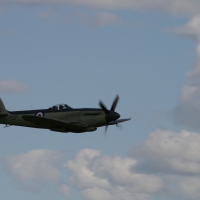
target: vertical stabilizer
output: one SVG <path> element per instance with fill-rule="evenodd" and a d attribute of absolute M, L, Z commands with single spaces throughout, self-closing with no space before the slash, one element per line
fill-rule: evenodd
<path fill-rule="evenodd" d="M 9 114 L 7 110 L 6 110 L 2 100 L 1 99 L 0 97 L 0 116 L 5 116 Z"/>

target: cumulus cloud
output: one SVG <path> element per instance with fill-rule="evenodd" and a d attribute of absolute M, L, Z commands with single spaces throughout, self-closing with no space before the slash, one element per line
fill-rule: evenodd
<path fill-rule="evenodd" d="M 52 5 L 69 5 L 75 7 L 84 7 L 82 8 L 88 7 L 93 9 L 98 12 L 99 10 L 103 11 L 108 10 L 124 9 L 135 10 L 155 10 L 162 11 L 179 15 L 189 15 L 194 16 L 199 13 L 200 6 L 200 2 L 197 0 L 167 0 L 169 1 L 163 0 L 139 0 L 141 1 L 135 0 L 114 0 L 116 1 L 110 0 L 71 0 L 0 0 L 0 5 L 8 5 L 12 4 L 19 5 L 32 5 L 35 7 L 36 5 L 40 6 L 45 5 L 51 6 Z M 110 13 L 106 13 L 102 12 L 103 13 L 97 13 L 94 17 L 96 18 L 87 19 L 86 24 L 92 26 L 98 26 L 96 27 L 107 25 L 116 25 L 120 24 L 121 20 L 115 15 Z M 50 16 L 49 10 L 39 14 L 45 18 Z M 71 15 L 66 21 L 72 22 L 77 20 Z M 86 20 L 87 16 L 82 19 Z M 78 20 L 82 21 L 81 19 Z"/>
<path fill-rule="evenodd" d="M 74 14 L 69 14 L 66 16 L 64 21 L 66 21 L 67 23 L 71 23 L 82 22 L 80 23 L 87 27 L 96 28 L 106 26 L 114 26 L 122 24 L 120 19 L 117 15 L 107 12 L 103 12 L 97 11 L 99 12 L 82 12 Z"/>
<path fill-rule="evenodd" d="M 175 28 L 174 32 L 179 35 L 182 36 L 193 39 L 197 42 L 196 55 L 196 59 L 193 67 L 187 74 L 190 83 L 189 83 L 184 86 L 183 87 L 179 98 L 178 103 L 174 110 L 174 114 L 175 120 L 178 124 L 193 128 L 197 130 L 200 130 L 200 122 L 199 124 L 200 118 L 200 105 L 199 101 L 200 97 L 200 85 L 199 81 L 200 77 L 200 15 L 196 15 L 185 25 L 181 27 Z"/>
<path fill-rule="evenodd" d="M 200 199 L 200 157 L 199 153 L 200 149 L 199 145 L 200 141 L 200 135 L 196 133 L 189 132 L 185 130 L 179 133 L 175 133 L 170 131 L 157 130 L 149 135 L 147 139 L 143 143 L 136 147 L 133 147 L 129 154 L 131 156 L 138 161 L 136 165 L 131 171 L 136 171 L 141 173 L 152 174 L 159 176 L 162 180 L 164 185 L 164 189 L 159 193 L 170 199 L 174 199 L 175 197 L 178 199 Z"/>
<path fill-rule="evenodd" d="M 154 196 L 159 196 L 168 199 L 199 199 L 200 197 L 200 170 L 200 149 L 199 145 L 200 141 L 200 135 L 184 130 L 179 133 L 168 131 L 157 130 L 150 134 L 146 140 L 137 146 L 132 148 L 127 157 L 123 158 L 117 155 L 111 156 L 107 156 L 96 150 L 90 149 L 84 149 L 79 152 L 76 157 L 68 161 L 64 166 L 67 169 L 71 171 L 70 182 L 71 187 L 78 188 L 82 193 L 84 199 L 89 200 L 93 199 L 96 200 L 102 199 L 109 200 L 115 199 L 119 200 L 126 199 L 146 200 Z"/>
<path fill-rule="evenodd" d="M 59 192 L 64 195 L 64 196 L 68 198 L 69 196 L 70 198 L 70 187 L 67 185 L 63 183 L 60 185 L 60 187 Z"/>
<path fill-rule="evenodd" d="M 27 85 L 19 81 L 13 80 L 0 80 L 0 92 L 7 93 L 28 93 L 29 91 L 29 89 Z"/>
<path fill-rule="evenodd" d="M 174 174 L 196 176 L 200 176 L 200 153 L 199 155 L 200 147 L 199 145 L 200 141 L 200 135 L 196 133 L 192 133 L 188 131 L 184 130 L 182 132 L 175 134 L 174 132 L 168 131 L 157 130 L 149 135 L 148 139 L 141 144 L 137 147 L 133 147 L 129 155 L 132 156 L 139 161 L 134 169 L 148 173 L 155 173 Z"/>
<path fill-rule="evenodd" d="M 89 16 L 91 17 L 89 18 L 90 17 L 86 17 L 85 23 L 87 26 L 98 27 L 112 25 L 118 25 L 122 22 L 121 21 L 116 15 L 110 13 L 104 12 L 99 12 L 95 14 L 94 17 Z"/>
<path fill-rule="evenodd" d="M 90 149 L 84 149 L 77 154 L 74 160 L 70 160 L 63 166 L 72 171 L 70 178 L 71 184 L 81 190 L 83 195 L 85 199 L 91 199 L 98 200 L 102 199 L 109 200 L 113 199 L 120 200 L 125 199 L 129 200 L 130 199 L 143 200 L 160 190 L 162 187 L 162 182 L 160 178 L 154 175 L 150 174 L 143 174 L 135 172 L 131 172 L 131 168 L 135 166 L 137 161 L 132 158 L 122 158 L 118 156 L 112 156 L 112 157 L 101 154 L 99 151 Z"/>
<path fill-rule="evenodd" d="M 188 77 L 191 79 L 199 79 L 200 77 L 200 15 L 196 15 L 185 25 L 184 26 L 175 28 L 174 32 L 179 35 L 194 39 L 198 44 L 197 43 L 196 54 L 196 61 L 194 66 L 192 70 L 188 73 Z"/>
<path fill-rule="evenodd" d="M 200 100 L 199 102 L 200 96 L 200 88 L 199 84 L 189 84 L 185 86 L 184 86 L 182 90 L 181 95 L 179 99 L 178 104 L 175 108 L 174 111 L 174 116 L 177 124 L 182 125 L 193 128 L 193 129 L 200 130 L 200 122 L 199 124 L 200 118 Z"/>
<path fill-rule="evenodd" d="M 25 185 L 30 183 L 38 187 L 48 183 L 53 183 L 59 187 L 59 192 L 68 199 L 72 197 L 70 193 L 74 190 L 80 190 L 83 200 L 98 200 L 102 199 L 107 200 L 147 200 L 156 196 L 167 199 L 183 199 L 187 200 L 200 198 L 200 149 L 199 145 L 200 141 L 200 134 L 184 130 L 179 133 L 175 133 L 170 131 L 156 130 L 148 136 L 146 140 L 140 144 L 132 148 L 127 156 L 123 158 L 117 155 L 110 156 L 103 154 L 99 151 L 94 149 L 83 149 L 74 157 L 66 161 L 62 166 L 56 165 L 61 161 L 63 154 L 59 152 L 47 150 L 33 150 L 23 154 L 7 156 L 3 160 L 5 168 L 13 177 Z M 70 172 L 69 178 L 66 180 L 61 172 L 62 170 Z"/>
<path fill-rule="evenodd" d="M 200 3 L 198 0 L 167 0 L 169 1 L 163 0 L 139 0 L 141 1 L 133 0 L 99 0 L 94 1 L 92 0 L 0 0 L 0 3 L 11 3 L 32 4 L 69 4 L 77 6 L 86 6 L 99 8 L 112 9 L 143 9 L 155 9 L 164 10 L 175 13 L 180 13 L 195 14 L 199 13 Z"/>
<path fill-rule="evenodd" d="M 110 0 L 57 0 L 0 0 L 0 4 L 4 5 L 9 4 L 17 4 L 22 5 L 26 4 L 33 5 L 60 5 L 58 4 L 65 5 L 80 6 L 84 7 L 86 6 L 91 8 L 106 9 L 112 10 L 115 9 L 126 9 L 145 10 L 143 9 L 150 10 L 155 10 L 164 11 L 175 14 L 184 14 L 195 15 L 199 14 L 200 4 L 199 0 L 158 0 L 139 0 L 141 1 L 135 0 L 114 0 L 116 1 Z"/>
<path fill-rule="evenodd" d="M 49 150 L 37 149 L 39 150 L 33 150 L 26 153 L 24 153 L 17 155 L 11 155 L 5 156 L 4 161 L 3 159 L 5 169 L 18 181 L 24 186 L 28 184 L 30 185 L 30 189 L 35 188 L 40 189 L 41 186 L 48 182 L 59 183 L 61 182 L 61 175 L 59 171 L 57 166 L 57 162 L 61 159 L 63 155 L 62 153 Z"/>
<path fill-rule="evenodd" d="M 181 180 L 180 184 L 180 188 L 186 195 L 191 197 L 191 199 L 193 199 L 199 197 L 200 197 L 200 181 L 199 177 L 185 177 Z"/>

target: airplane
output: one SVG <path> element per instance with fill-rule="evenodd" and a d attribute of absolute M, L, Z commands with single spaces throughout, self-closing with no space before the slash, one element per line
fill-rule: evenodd
<path fill-rule="evenodd" d="M 93 108 L 82 108 L 74 109 L 70 107 L 66 104 L 58 104 L 51 107 L 47 109 L 29 110 L 19 111 L 8 111 L 5 107 L 3 102 L 0 98 L 0 124 L 4 124 L 8 127 L 13 125 L 18 126 L 43 129 L 48 129 L 51 131 L 66 133 L 70 132 L 77 133 L 91 132 L 96 131 L 98 127 L 106 126 L 104 127 L 106 132 L 109 125 L 118 125 L 120 123 L 130 120 L 132 118 L 123 119 L 119 119 L 120 115 L 115 111 L 119 98 L 118 94 L 113 102 L 110 110 L 108 110 L 101 100 L 99 101 L 99 105 L 101 109 Z"/>

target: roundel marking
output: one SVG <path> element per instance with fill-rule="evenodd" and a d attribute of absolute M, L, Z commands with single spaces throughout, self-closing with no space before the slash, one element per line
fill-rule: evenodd
<path fill-rule="evenodd" d="M 43 112 L 39 112 L 35 114 L 37 115 L 35 116 L 40 117 L 44 117 L 44 113 Z"/>

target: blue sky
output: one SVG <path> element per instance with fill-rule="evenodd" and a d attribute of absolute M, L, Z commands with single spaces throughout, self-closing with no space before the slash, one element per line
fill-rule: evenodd
<path fill-rule="evenodd" d="M 200 3 L 192 0 L 158 1 L 101 1 L 71 1 L 65 0 L 55 1 L 20 0 L 7 2 L 0 0 L 0 67 L 0 96 L 8 110 L 24 110 L 46 108 L 58 103 L 66 103 L 73 108 L 97 108 L 100 98 L 109 109 L 116 94 L 120 94 L 120 100 L 116 110 L 124 118 L 132 117 L 131 121 L 123 123 L 122 131 L 115 126 L 109 126 L 106 138 L 104 136 L 104 128 L 100 128 L 95 132 L 76 134 L 71 133 L 65 134 L 45 130 L 16 127 L 5 128 L 1 125 L 0 155 L 1 159 L 0 181 L 1 195 L 4 199 L 53 199 L 116 200 L 198 199 L 200 195 L 200 166 L 199 145 L 200 139 L 199 130 L 200 106 L 199 102 L 200 92 L 199 82 L 200 74 L 200 53 L 199 49 L 200 33 L 199 25 L 200 21 L 198 10 Z"/>

